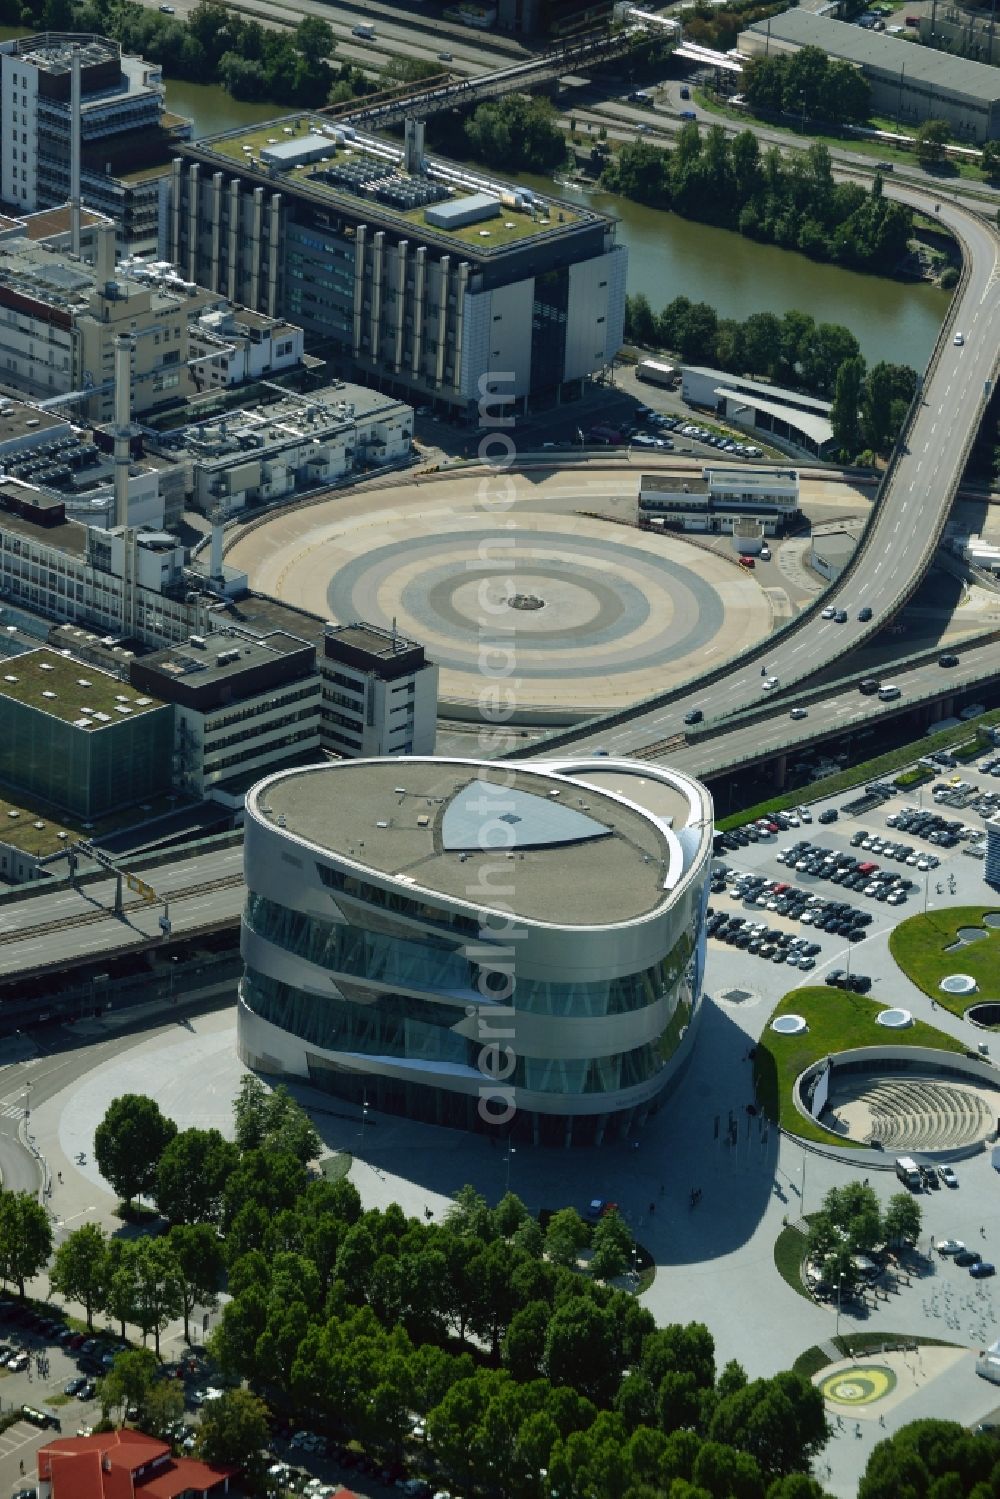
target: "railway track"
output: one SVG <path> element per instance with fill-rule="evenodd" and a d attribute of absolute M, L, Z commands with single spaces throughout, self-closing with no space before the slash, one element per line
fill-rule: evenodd
<path fill-rule="evenodd" d="M 62 932 L 70 928 L 82 927 L 117 917 L 114 909 L 109 907 L 42 922 L 30 927 L 22 927 L 15 930 L 0 931 L 0 945 L 10 944 L 43 936 L 51 932 Z M 236 873 L 182 889 L 166 896 L 171 905 L 217 892 L 221 889 L 243 885 L 243 873 Z M 140 897 L 123 902 L 122 918 L 126 918 L 129 912 L 148 908 L 150 902 Z"/>

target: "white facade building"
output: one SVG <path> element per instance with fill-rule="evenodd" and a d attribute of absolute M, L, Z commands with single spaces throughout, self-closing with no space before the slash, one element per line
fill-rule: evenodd
<path fill-rule="evenodd" d="M 705 953 L 705 914 L 712 846 L 712 804 L 700 783 L 663 767 L 589 757 L 528 764 L 420 758 L 359 761 L 281 772 L 257 784 L 246 800 L 245 878 L 248 889 L 241 943 L 245 967 L 237 1009 L 240 1057 L 251 1067 L 302 1079 L 344 1101 L 416 1119 L 557 1145 L 596 1144 L 641 1126 L 690 1057 L 700 1005 Z"/>
<path fill-rule="evenodd" d="M 766 469 L 739 467 L 705 468 L 701 477 L 684 474 L 645 474 L 639 479 L 638 518 L 689 531 L 728 533 L 739 528 L 740 522 L 750 519 L 759 522 L 765 536 L 780 534 L 799 514 L 799 473 L 792 469 Z"/>
<path fill-rule="evenodd" d="M 250 309 L 223 307 L 204 312 L 190 327 L 190 348 L 193 380 L 198 391 L 231 387 L 294 368 L 302 364 L 304 352 L 304 334 L 302 329 L 282 319 L 270 317 Z"/>
<path fill-rule="evenodd" d="M 422 646 L 370 624 L 358 623 L 345 626 L 326 625 L 320 667 L 323 680 L 323 746 L 347 758 L 360 758 L 405 754 L 433 754 L 437 715 L 438 667 L 427 660 Z"/>
<path fill-rule="evenodd" d="M 412 408 L 387 396 L 340 384 L 303 396 L 288 392 L 198 424 L 145 437 L 148 450 L 185 469 L 185 490 L 196 509 L 229 517 L 250 506 L 267 503 L 336 482 L 366 463 L 376 465 L 401 460 L 410 454 L 413 428 Z"/>
<path fill-rule="evenodd" d="M 227 789 L 234 805 L 243 803 L 238 783 L 267 774 L 270 770 L 311 753 L 318 757 L 320 745 L 320 683 L 314 646 L 277 632 L 254 640 L 227 630 L 208 637 L 193 635 L 183 644 L 130 663 L 131 684 L 174 705 L 174 785 L 186 794 L 227 800 Z"/>

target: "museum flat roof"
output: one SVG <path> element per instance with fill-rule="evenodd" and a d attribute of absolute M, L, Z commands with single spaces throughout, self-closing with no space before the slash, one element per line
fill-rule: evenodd
<path fill-rule="evenodd" d="M 502 902 L 525 919 L 560 926 L 608 926 L 633 921 L 654 911 L 670 898 L 664 888 L 672 852 L 672 837 L 648 815 L 581 780 L 518 766 L 409 758 L 393 760 L 353 761 L 278 774 L 252 795 L 249 805 L 260 820 L 339 858 L 417 891 L 422 889 L 480 908 L 490 907 L 489 891 L 504 886 Z"/>

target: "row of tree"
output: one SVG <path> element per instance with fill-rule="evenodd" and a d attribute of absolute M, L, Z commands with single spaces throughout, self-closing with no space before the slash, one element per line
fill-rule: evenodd
<path fill-rule="evenodd" d="M 876 176 L 870 190 L 855 182 L 835 182 L 828 149 L 819 142 L 785 160 L 776 146 L 762 154 L 757 138 L 749 129 L 731 138 L 715 124 L 702 136 L 693 121 L 682 128 L 671 151 L 641 141 L 626 144 L 604 169 L 601 181 L 608 189 L 657 208 L 670 208 L 683 216 L 735 230 L 748 237 L 802 252 L 810 257 L 868 271 L 891 275 L 907 252 L 912 225 L 911 210 L 884 197 L 881 177 Z"/>
<path fill-rule="evenodd" d="M 792 53 L 777 53 L 752 57 L 746 62 L 741 80 L 741 89 L 751 110 L 760 115 L 792 114 L 805 119 L 817 119 L 834 124 L 861 123 L 869 118 L 871 103 L 871 88 L 859 69 L 851 64 L 831 58 L 819 47 L 808 46 Z"/>
<path fill-rule="evenodd" d="M 911 367 L 881 362 L 868 369 L 860 355 L 845 360 L 838 371 L 831 411 L 833 433 L 842 456 L 849 459 L 863 453 L 884 455 L 890 451 L 900 432 L 917 388 L 918 377 Z"/>
<path fill-rule="evenodd" d="M 722 319 L 710 305 L 678 296 L 658 314 L 653 313 L 647 298 L 641 293 L 626 298 L 626 337 L 646 346 L 674 351 L 687 362 L 706 363 L 735 373 L 765 375 L 769 380 L 822 396 L 833 395 L 839 369 L 846 360 L 859 357 L 859 344 L 849 330 L 841 325 L 816 323 L 811 316 L 793 309 L 780 317 L 772 313 L 753 313 L 743 320 Z"/>

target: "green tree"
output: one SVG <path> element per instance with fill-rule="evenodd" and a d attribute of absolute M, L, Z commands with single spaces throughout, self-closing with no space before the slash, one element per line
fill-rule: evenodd
<path fill-rule="evenodd" d="M 234 1388 L 223 1392 L 221 1396 L 207 1403 L 203 1408 L 195 1449 L 199 1457 L 208 1463 L 239 1466 L 252 1486 L 260 1482 L 269 1440 L 267 1408 L 259 1398 L 248 1390 Z"/>
<path fill-rule="evenodd" d="M 949 1499 L 953 1493 L 957 1499 L 990 1499 L 997 1491 L 997 1481 L 1000 1476 L 1000 1443 L 994 1433 L 974 1434 L 955 1422 L 930 1418 L 911 1422 L 874 1447 L 858 1488 L 858 1499 L 898 1499 L 902 1495 L 926 1495 L 930 1499 Z"/>
<path fill-rule="evenodd" d="M 708 1430 L 709 1440 L 726 1444 L 752 1456 L 768 1480 L 807 1469 L 811 1460 L 826 1443 L 828 1436 L 822 1393 L 804 1377 L 791 1371 L 785 1371 L 769 1379 L 758 1379 L 718 1402 Z"/>
<path fill-rule="evenodd" d="M 185 1408 L 185 1393 L 182 1383 L 175 1379 L 160 1378 L 152 1385 L 139 1409 L 137 1424 L 142 1431 L 164 1440 L 169 1440 L 176 1425 L 183 1419 Z"/>
<path fill-rule="evenodd" d="M 780 320 L 772 312 L 750 314 L 742 324 L 742 340 L 743 368 L 749 373 L 764 373 L 773 379 L 780 366 L 782 341 Z"/>
<path fill-rule="evenodd" d="M 164 1117 L 155 1101 L 142 1095 L 124 1094 L 113 1100 L 96 1130 L 94 1140 L 94 1156 L 101 1173 L 128 1206 L 137 1195 L 149 1194 L 154 1187 L 157 1165 L 166 1147 L 177 1132 L 174 1122 Z"/>
<path fill-rule="evenodd" d="M 502 1355 L 504 1366 L 509 1369 L 514 1378 L 524 1382 L 530 1381 L 542 1366 L 547 1329 L 552 1313 L 551 1308 L 546 1302 L 532 1301 L 516 1312 L 510 1320 L 503 1342 Z"/>
<path fill-rule="evenodd" d="M 914 1245 L 919 1237 L 922 1225 L 922 1210 L 919 1202 L 908 1192 L 894 1194 L 890 1197 L 886 1206 L 883 1222 L 883 1233 L 888 1244 L 898 1247 L 908 1242 Z"/>
<path fill-rule="evenodd" d="M 915 152 L 918 161 L 924 168 L 939 165 L 944 159 L 944 146 L 951 140 L 951 131 L 947 123 L 941 120 L 930 119 L 921 123 L 914 132 Z"/>
<path fill-rule="evenodd" d="M 218 1305 L 218 1293 L 222 1284 L 224 1269 L 223 1249 L 216 1230 L 208 1223 L 174 1225 L 170 1230 L 166 1242 L 174 1258 L 179 1274 L 179 1284 L 185 1341 L 190 1343 L 190 1318 L 197 1304 L 212 1309 Z"/>
<path fill-rule="evenodd" d="M 563 163 L 566 153 L 566 144 L 559 126 L 557 112 L 549 100 L 513 94 L 501 99 L 489 101 L 479 104 L 463 128 L 468 149 L 475 158 L 495 167 L 541 171 Z"/>
<path fill-rule="evenodd" d="M 981 167 L 985 175 L 990 179 L 994 179 L 1000 176 L 1000 141 L 993 140 L 986 142 L 982 148 L 981 161 Z"/>
<path fill-rule="evenodd" d="M 574 1208 L 565 1208 L 553 1214 L 548 1223 L 545 1233 L 545 1253 L 554 1264 L 574 1268 L 581 1250 L 587 1245 L 590 1235 L 586 1224 Z"/>
<path fill-rule="evenodd" d="M 132 1269 L 134 1297 L 130 1318 L 142 1331 L 144 1340 L 149 1334 L 153 1334 L 156 1356 L 160 1355 L 160 1334 L 170 1320 L 180 1315 L 183 1307 L 183 1282 L 179 1267 L 167 1240 L 143 1238 L 132 1242 Z"/>
<path fill-rule="evenodd" d="M 565 1301 L 553 1311 L 546 1333 L 543 1368 L 551 1383 L 568 1385 L 600 1406 L 612 1401 L 623 1371 L 620 1349 L 616 1345 L 614 1325 L 609 1313 L 582 1296 Z"/>
<path fill-rule="evenodd" d="M 321 61 L 333 58 L 337 48 L 333 31 L 327 22 L 316 16 L 306 15 L 297 24 L 294 34 L 296 49 L 306 57 Z"/>
<path fill-rule="evenodd" d="M 117 1355 L 110 1370 L 97 1384 L 97 1395 L 105 1419 L 113 1418 L 116 1424 L 123 1424 L 129 1408 L 144 1409 L 157 1378 L 158 1362 L 152 1350 L 144 1348 L 125 1350 Z"/>
<path fill-rule="evenodd" d="M 104 1303 L 110 1264 L 106 1234 L 98 1224 L 88 1223 L 72 1231 L 57 1248 L 49 1276 L 52 1289 L 57 1293 L 84 1306 L 88 1330 L 93 1330 L 93 1315 Z"/>
<path fill-rule="evenodd" d="M 624 1274 L 631 1262 L 635 1240 L 617 1210 L 613 1210 L 603 1215 L 593 1230 L 591 1241 L 592 1251 L 591 1270 L 594 1275 L 606 1281 L 615 1279 Z"/>
<path fill-rule="evenodd" d="M 625 325 L 627 337 L 643 345 L 650 346 L 655 340 L 657 324 L 648 299 L 644 293 L 640 292 L 626 297 L 626 314 Z"/>
<path fill-rule="evenodd" d="M 861 444 L 861 429 L 859 413 L 865 369 L 864 360 L 860 356 L 843 361 L 837 372 L 830 418 L 834 439 L 843 454 L 851 458 L 857 453 Z"/>
<path fill-rule="evenodd" d="M 52 1249 L 52 1231 L 48 1214 L 30 1192 L 0 1192 L 0 1279 L 16 1283 L 21 1298 L 25 1296 L 25 1283 L 39 1273 L 48 1262 Z"/>
<path fill-rule="evenodd" d="M 240 1160 L 237 1146 L 226 1141 L 218 1130 L 190 1128 L 175 1135 L 164 1148 L 156 1169 L 154 1193 L 157 1208 L 174 1224 L 217 1223 L 221 1217 L 225 1185 Z"/>

